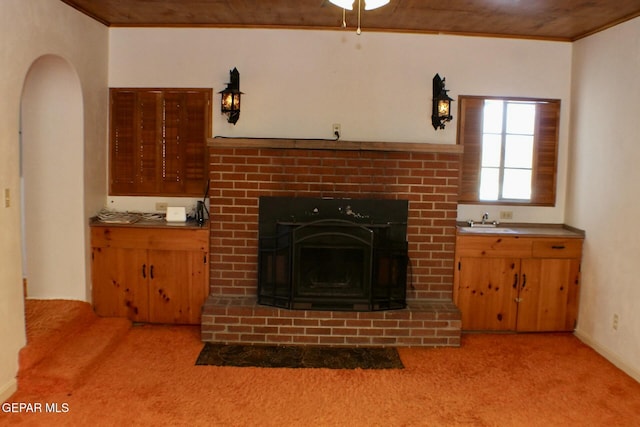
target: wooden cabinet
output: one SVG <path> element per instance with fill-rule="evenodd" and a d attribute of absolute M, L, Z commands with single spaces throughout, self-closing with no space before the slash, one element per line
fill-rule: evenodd
<path fill-rule="evenodd" d="M 209 228 L 186 227 L 178 228 L 169 226 L 149 227 L 123 226 L 92 226 L 91 230 L 93 299 L 94 309 L 99 316 L 125 317 L 137 322 L 200 324 L 201 308 L 208 294 L 209 282 L 208 254 L 209 250 Z"/>
<path fill-rule="evenodd" d="M 489 236 L 457 235 L 454 281 L 454 301 L 462 312 L 462 330 L 519 331 L 570 331 L 574 329 L 577 319 L 582 238 L 570 238 L 506 236 Z"/>

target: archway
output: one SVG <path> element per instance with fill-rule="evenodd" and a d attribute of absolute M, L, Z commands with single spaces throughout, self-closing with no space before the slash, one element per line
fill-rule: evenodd
<path fill-rule="evenodd" d="M 45 55 L 34 61 L 26 76 L 21 99 L 21 159 L 23 242 L 23 268 L 27 282 L 29 298 L 52 299 L 53 298 L 87 300 L 85 265 L 83 201 L 83 108 L 82 91 L 78 75 L 70 63 L 63 58 L 53 55 Z"/>

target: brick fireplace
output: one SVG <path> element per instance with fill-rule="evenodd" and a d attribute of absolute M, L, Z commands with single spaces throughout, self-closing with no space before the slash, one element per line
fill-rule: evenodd
<path fill-rule="evenodd" d="M 461 149 L 455 145 L 433 144 L 379 143 L 309 140 L 231 139 L 209 139 L 210 155 L 211 270 L 210 294 L 203 308 L 201 335 L 204 342 L 268 344 L 303 344 L 343 346 L 460 346 L 460 313 L 452 302 L 454 254 L 458 183 Z M 409 260 L 406 309 L 354 312 L 288 309 L 258 305 L 256 301 L 258 274 L 258 224 L 260 196 L 347 199 L 375 199 L 408 200 L 407 236 Z"/>

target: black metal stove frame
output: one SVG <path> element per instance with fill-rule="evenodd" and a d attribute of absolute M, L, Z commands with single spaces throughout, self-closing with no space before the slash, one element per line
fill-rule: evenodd
<path fill-rule="evenodd" d="M 406 303 L 407 268 L 408 263 L 406 235 L 407 201 L 381 200 L 326 199 L 263 197 L 260 201 L 260 216 L 258 298 L 260 304 L 292 309 L 354 311 L 372 311 L 404 308 Z"/>

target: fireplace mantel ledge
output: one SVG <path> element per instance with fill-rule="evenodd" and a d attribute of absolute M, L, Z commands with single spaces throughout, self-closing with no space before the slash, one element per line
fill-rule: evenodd
<path fill-rule="evenodd" d="M 363 151 L 385 151 L 459 154 L 463 153 L 463 146 L 456 144 L 412 143 L 394 142 L 347 141 L 337 140 L 307 139 L 243 138 L 235 138 L 218 137 L 207 139 L 207 145 L 211 148 L 258 148 L 281 149 L 303 149 L 326 150 Z"/>

